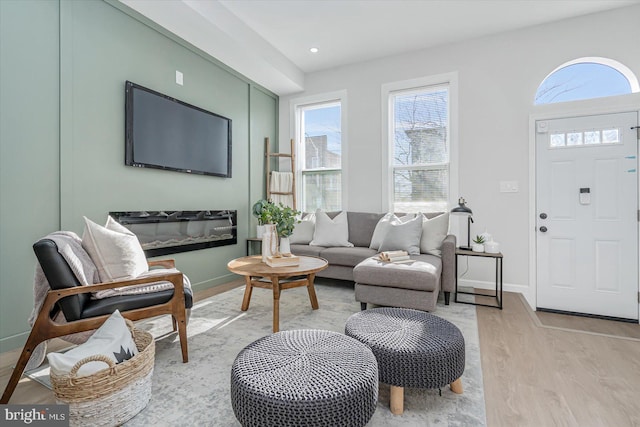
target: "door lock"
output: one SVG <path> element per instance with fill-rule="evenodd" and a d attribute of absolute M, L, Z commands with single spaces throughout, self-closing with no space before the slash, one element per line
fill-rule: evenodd
<path fill-rule="evenodd" d="M 548 230 L 546 226 L 541 226 L 539 229 L 540 231 L 544 233 L 544 232 L 548 232 L 546 231 Z"/>
<path fill-rule="evenodd" d="M 590 198 L 590 188 L 580 188 L 579 191 L 579 203 L 582 205 L 589 205 L 591 201 Z"/>
<path fill-rule="evenodd" d="M 546 219 L 547 218 L 547 214 L 545 213 L 540 213 L 539 217 L 542 219 Z"/>

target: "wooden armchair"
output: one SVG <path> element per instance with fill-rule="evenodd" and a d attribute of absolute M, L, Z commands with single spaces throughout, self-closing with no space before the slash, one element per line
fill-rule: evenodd
<path fill-rule="evenodd" d="M 133 321 L 170 313 L 173 321 L 173 330 L 179 333 L 183 362 L 188 362 L 186 326 L 186 312 L 193 304 L 193 297 L 190 289 L 184 288 L 182 272 L 155 275 L 148 277 L 82 286 L 58 249 L 55 241 L 44 238 L 35 243 L 33 248 L 51 289 L 47 294 L 41 309 L 22 351 L 0 401 L 1 405 L 8 403 L 36 346 L 46 340 L 71 334 L 96 329 L 117 309 L 127 318 Z M 175 288 L 152 293 L 132 295 L 121 295 L 95 300 L 90 299 L 90 293 L 103 290 L 150 283 L 168 280 Z M 149 261 L 149 267 L 158 266 L 174 268 L 174 260 Z M 64 313 L 67 323 L 56 323 L 52 320 L 59 309 Z"/>

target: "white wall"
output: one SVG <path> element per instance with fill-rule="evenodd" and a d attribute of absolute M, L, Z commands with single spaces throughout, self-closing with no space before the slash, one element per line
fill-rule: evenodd
<path fill-rule="evenodd" d="M 305 78 L 305 92 L 280 99 L 280 135 L 282 148 L 288 146 L 290 123 L 290 101 L 295 98 L 346 89 L 348 102 L 348 162 L 343 166 L 349 170 L 347 210 L 384 212 L 387 205 L 378 189 L 382 187 L 381 157 L 382 149 L 381 84 L 450 72 L 458 72 L 459 90 L 459 194 L 465 197 L 473 210 L 476 223 L 472 227 L 472 236 L 487 230 L 498 241 L 505 256 L 504 267 L 505 289 L 519 291 L 530 297 L 529 272 L 529 116 L 541 110 L 533 107 L 533 99 L 539 83 L 559 65 L 575 58 L 593 56 L 615 59 L 628 67 L 640 77 L 640 6 L 633 6 L 450 45 L 309 74 Z M 493 266 L 486 260 L 471 260 L 466 279 L 488 281 L 493 280 Z M 516 193 L 499 193 L 500 180 L 518 181 L 520 191 Z"/>

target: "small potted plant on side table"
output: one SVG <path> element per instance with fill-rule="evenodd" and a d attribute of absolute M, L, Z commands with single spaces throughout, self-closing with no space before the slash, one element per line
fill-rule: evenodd
<path fill-rule="evenodd" d="M 484 252 L 484 246 L 485 240 L 484 236 L 478 235 L 473 239 L 472 250 L 474 252 Z"/>

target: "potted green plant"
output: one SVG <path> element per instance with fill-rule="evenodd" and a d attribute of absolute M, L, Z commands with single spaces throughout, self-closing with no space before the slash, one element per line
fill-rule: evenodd
<path fill-rule="evenodd" d="M 274 206 L 272 202 L 264 199 L 260 199 L 254 204 L 252 208 L 252 215 L 258 219 L 257 234 L 257 238 L 262 238 L 265 230 L 265 225 L 272 223 L 272 214 Z"/>
<path fill-rule="evenodd" d="M 484 252 L 484 246 L 485 240 L 484 236 L 480 235 L 478 235 L 473 239 L 472 250 L 474 252 Z"/>
<path fill-rule="evenodd" d="M 277 206 L 272 203 L 273 207 L 271 210 L 272 221 L 276 227 L 276 232 L 279 239 L 279 252 L 283 254 L 290 254 L 290 249 L 289 238 L 293 232 L 296 224 L 300 222 L 297 218 L 300 212 L 290 207 L 284 205 L 281 203 Z"/>
<path fill-rule="evenodd" d="M 276 231 L 276 227 L 274 223 L 274 213 L 277 208 L 271 201 L 264 199 L 260 199 L 252 206 L 252 215 L 258 219 L 257 233 L 257 237 L 262 239 L 262 261 L 265 263 L 268 257 L 276 254 L 278 240 Z"/>

